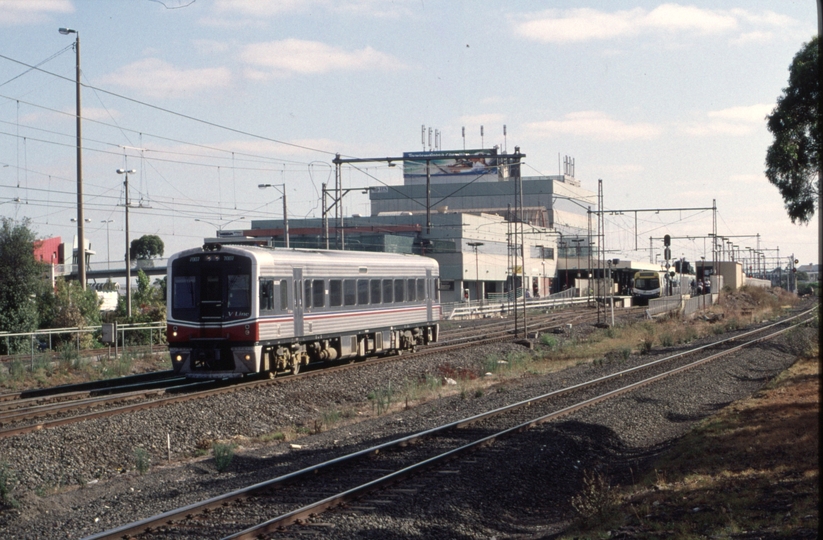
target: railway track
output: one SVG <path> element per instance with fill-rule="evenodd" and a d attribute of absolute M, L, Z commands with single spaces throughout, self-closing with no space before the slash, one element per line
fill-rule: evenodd
<path fill-rule="evenodd" d="M 30 392 L 46 394 L 23 398 L 26 392 L 15 394 L 17 398 L 0 402 L 0 439 L 87 420 L 128 413 L 196 399 L 200 399 L 220 393 L 231 392 L 274 384 L 281 384 L 303 377 L 311 377 L 332 371 L 355 369 L 360 365 L 343 363 L 320 370 L 308 370 L 292 376 L 273 379 L 261 377 L 225 381 L 203 380 L 186 381 L 170 372 L 164 372 L 156 378 L 147 377 L 139 380 L 130 379 L 118 386 L 116 380 L 65 386 L 54 392 L 45 389 Z M 419 351 L 403 355 L 404 360 L 413 355 L 432 355 L 511 339 L 510 320 L 507 325 L 493 324 L 491 329 L 482 324 L 482 329 L 473 328 L 470 335 L 454 334 L 451 340 L 424 348 Z M 575 311 L 533 317 L 529 327 L 530 332 L 542 332 L 564 328 L 569 324 L 585 322 L 593 317 L 591 310 Z M 397 361 L 398 355 L 367 359 L 370 364 Z"/>
<path fill-rule="evenodd" d="M 671 355 L 640 365 L 431 429 L 386 442 L 203 501 L 87 537 L 94 540 L 140 534 L 147 538 L 254 538 L 280 530 L 292 524 L 313 522 L 325 510 L 338 507 L 367 510 L 368 504 L 357 506 L 352 503 L 368 494 L 386 488 L 429 469 L 451 461 L 465 459 L 466 453 L 491 444 L 496 440 L 553 420 L 580 409 L 654 383 L 772 338 L 811 318 L 810 311 L 713 343 Z"/>

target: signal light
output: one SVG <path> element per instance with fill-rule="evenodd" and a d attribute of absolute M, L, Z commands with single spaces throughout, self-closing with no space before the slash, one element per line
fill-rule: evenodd
<path fill-rule="evenodd" d="M 664 246 L 670 246 L 671 239 L 670 235 L 666 234 L 663 239 L 664 241 Z"/>

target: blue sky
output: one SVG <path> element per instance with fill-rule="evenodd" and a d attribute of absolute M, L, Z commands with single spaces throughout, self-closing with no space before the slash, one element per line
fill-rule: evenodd
<path fill-rule="evenodd" d="M 79 30 L 81 45 L 85 198 L 88 236 L 99 258 L 105 261 L 108 219 L 112 260 L 120 259 L 124 249 L 122 166 L 139 170 L 130 177 L 131 199 L 145 206 L 130 212 L 130 235 L 159 234 L 169 253 L 198 245 L 218 227 L 236 228 L 262 217 L 281 217 L 282 205 L 275 190 L 258 190 L 258 183 L 286 184 L 290 217 L 319 216 L 321 183 L 333 183 L 331 160 L 335 153 L 353 157 L 394 156 L 421 149 L 421 124 L 440 131 L 442 149 L 463 149 L 461 128 L 466 126 L 466 148 L 485 146 L 518 146 L 527 156 L 523 175 L 558 174 L 558 155 L 575 157 L 577 179 L 591 191 L 603 179 L 605 209 L 710 207 L 716 199 L 720 236 L 761 235 L 761 247 L 796 255 L 803 265 L 817 260 L 817 227 L 791 225 L 778 192 L 763 176 L 765 152 L 771 140 L 764 121 L 786 84 L 792 56 L 817 32 L 814 0 L 661 2 L 333 0 L 0 0 L 0 177 L 0 215 L 18 219 L 29 217 L 38 236 L 73 238 L 75 217 L 74 36 L 58 34 L 59 26 Z M 698 236 L 712 232 L 711 212 L 664 212 L 639 215 L 639 246 L 647 248 L 649 236 Z M 634 215 L 607 218 L 607 247 L 641 260 L 649 250 L 635 252 Z M 343 171 L 343 186 L 356 187 L 403 182 L 398 169 L 376 165 Z M 694 260 L 704 253 L 702 239 L 673 244 L 672 254 Z M 356 191 L 345 199 L 345 213 L 367 213 L 367 200 Z M 756 239 L 740 238 L 734 242 L 754 248 Z M 46 74 L 19 64 L 38 65 Z"/>

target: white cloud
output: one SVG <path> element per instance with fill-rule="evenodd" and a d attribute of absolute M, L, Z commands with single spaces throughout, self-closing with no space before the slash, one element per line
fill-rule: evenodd
<path fill-rule="evenodd" d="M 642 140 L 654 139 L 663 132 L 659 126 L 647 123 L 638 123 L 630 124 L 610 118 L 607 114 L 600 111 L 581 111 L 567 114 L 560 120 L 551 120 L 527 123 L 526 130 L 531 136 L 540 137 L 573 136 L 606 141 Z"/>
<path fill-rule="evenodd" d="M 747 122 L 762 122 L 767 114 L 771 113 L 776 104 L 773 103 L 762 103 L 749 106 L 739 106 L 713 111 L 709 111 L 706 115 L 710 118 L 717 118 L 736 121 Z"/>
<path fill-rule="evenodd" d="M 102 83 L 120 86 L 138 91 L 145 95 L 153 97 L 182 97 L 197 92 L 214 88 L 221 88 L 229 86 L 231 81 L 231 72 L 226 68 L 181 69 L 156 58 L 146 58 L 123 67 L 114 72 L 102 77 Z"/>
<path fill-rule="evenodd" d="M 248 68 L 259 78 L 262 74 L 261 69 L 268 69 L 271 75 L 308 74 L 316 74 L 334 71 L 393 70 L 402 67 L 400 61 L 390 55 L 377 51 L 371 47 L 350 51 L 319 42 L 293 39 L 249 45 L 245 47 L 241 54 L 242 61 L 254 67 Z"/>
<path fill-rule="evenodd" d="M 231 46 L 227 43 L 214 40 L 199 39 L 191 41 L 199 53 L 206 55 L 220 53 L 224 53 L 228 51 Z"/>
<path fill-rule="evenodd" d="M 246 16 L 263 17 L 268 17 L 284 13 L 293 12 L 307 9 L 310 5 L 318 3 L 317 1 L 303 0 L 216 0 L 214 3 L 215 10 L 223 14 L 237 14 Z"/>
<path fill-rule="evenodd" d="M 472 126 L 477 125 L 492 126 L 501 125 L 505 120 L 504 115 L 496 113 L 487 113 L 489 114 L 471 115 L 465 115 L 460 117 L 460 120 L 463 125 L 470 125 Z"/>
<path fill-rule="evenodd" d="M 74 13 L 74 8 L 70 0 L 0 0 L 0 26 L 8 26 L 37 23 L 42 22 L 47 20 L 49 15 L 57 14 Z"/>
<path fill-rule="evenodd" d="M 766 115 L 772 111 L 774 104 L 764 103 L 747 106 L 739 106 L 707 112 L 705 120 L 691 122 L 681 125 L 681 131 L 691 136 L 708 136 L 717 135 L 740 136 L 748 135 L 759 129 L 764 129 Z"/>
<path fill-rule="evenodd" d="M 767 31 L 753 31 L 740 34 L 737 38 L 730 40 L 730 43 L 737 45 L 745 45 L 751 43 L 766 43 L 772 41 L 775 36 L 773 32 Z"/>
<path fill-rule="evenodd" d="M 232 15 L 257 18 L 264 17 L 274 17 L 285 14 L 310 12 L 314 10 L 321 10 L 365 16 L 372 18 L 398 18 L 402 16 L 408 16 L 412 13 L 404 4 L 412 4 L 411 0 L 400 1 L 394 0 L 242 0 L 216 0 L 214 4 L 215 9 L 220 16 Z"/>
<path fill-rule="evenodd" d="M 774 28 L 786 28 L 796 25 L 796 21 L 786 16 L 767 11 L 756 13 L 740 9 L 727 10 L 709 9 L 671 3 L 661 5 L 650 11 L 640 8 L 610 12 L 586 8 L 566 10 L 548 10 L 512 18 L 515 33 L 527 39 L 548 43 L 569 43 L 598 40 L 606 40 L 650 34 L 716 35 L 734 33 L 741 33 L 733 42 L 742 43 L 771 39 L 774 35 L 770 30 Z M 768 31 L 758 28 L 766 26 Z"/>

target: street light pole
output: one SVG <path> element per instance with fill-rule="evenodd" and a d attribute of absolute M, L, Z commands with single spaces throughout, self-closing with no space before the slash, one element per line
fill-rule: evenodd
<path fill-rule="evenodd" d="M 65 28 L 59 28 L 59 33 L 65 35 L 72 34 L 76 35 L 75 45 L 76 59 L 76 131 L 77 207 L 78 267 L 78 279 L 84 291 L 86 288 L 86 272 L 84 226 L 83 199 L 82 172 L 82 140 L 81 117 L 81 86 L 80 79 L 81 75 L 80 52 L 80 45 L 79 32 L 73 29 Z"/>
<path fill-rule="evenodd" d="M 125 236 L 126 252 L 125 256 L 126 276 L 127 317 L 131 317 L 132 313 L 131 288 L 130 250 L 129 235 L 129 194 L 128 175 L 136 173 L 136 170 L 132 169 L 117 169 L 116 173 L 125 175 L 125 180 L 124 184 L 125 188 Z"/>
<path fill-rule="evenodd" d="M 287 209 L 286 184 L 284 183 L 282 184 L 259 184 L 257 188 L 264 189 L 270 187 L 278 189 L 278 186 L 282 186 L 283 209 L 284 223 L 284 239 L 285 247 L 290 248 L 289 235 Z"/>
<path fill-rule="evenodd" d="M 469 242 L 468 245 L 474 248 L 475 253 L 476 265 L 476 291 L 479 303 L 482 307 L 482 298 L 480 290 L 479 273 L 478 247 L 485 244 L 481 242 Z"/>

